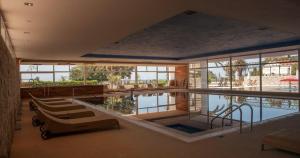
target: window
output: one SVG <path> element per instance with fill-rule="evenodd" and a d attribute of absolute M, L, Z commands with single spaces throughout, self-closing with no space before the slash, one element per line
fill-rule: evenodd
<path fill-rule="evenodd" d="M 163 84 L 163 85 L 167 84 L 168 80 L 168 74 L 166 73 L 158 73 L 158 78 L 157 76 L 158 80 L 158 84 Z"/>
<path fill-rule="evenodd" d="M 147 66 L 147 71 L 157 71 L 157 67 L 155 66 Z"/>
<path fill-rule="evenodd" d="M 137 66 L 137 83 L 142 86 L 146 86 L 146 84 L 152 84 L 155 86 L 167 86 L 171 80 L 175 80 L 175 67 L 173 66 Z"/>
<path fill-rule="evenodd" d="M 21 82 L 23 87 L 28 86 L 45 86 L 78 85 L 84 85 L 82 84 L 91 85 L 102 84 L 107 85 L 111 88 L 118 88 L 122 85 L 126 88 L 133 88 L 136 83 L 143 85 L 148 84 L 153 84 L 153 86 L 167 86 L 170 80 L 175 80 L 175 66 L 145 66 L 141 65 L 135 66 L 124 66 L 109 65 L 93 64 L 63 65 L 59 65 L 25 64 L 21 64 L 20 67 L 21 78 Z"/>
<path fill-rule="evenodd" d="M 173 66 L 169 66 L 168 69 L 171 73 L 172 71 L 175 72 L 175 67 Z"/>
<path fill-rule="evenodd" d="M 265 91 L 269 91 L 290 92 L 298 92 L 299 90 L 298 78 L 299 74 L 298 75 L 299 70 L 298 65 L 298 52 L 296 51 L 286 51 L 288 52 L 271 53 L 263 54 L 262 57 L 262 90 Z"/>
<path fill-rule="evenodd" d="M 227 58 L 202 60 L 201 61 L 189 64 L 189 88 L 207 88 L 207 82 L 208 84 L 208 88 L 219 89 L 228 89 L 242 91 L 255 91 L 278 92 L 299 92 L 299 53 L 296 49 L 291 51 L 285 51 L 273 53 L 267 53 L 248 55 L 235 56 Z M 208 62 L 206 67 L 206 61 Z"/>
<path fill-rule="evenodd" d="M 21 65 L 20 67 L 20 71 L 23 72 L 37 72 L 37 65 Z"/>
<path fill-rule="evenodd" d="M 109 85 L 110 88 L 114 89 L 119 88 L 120 85 L 127 86 L 129 89 L 129 85 L 132 89 L 133 86 L 130 86 L 135 83 L 135 67 L 133 66 L 123 66 L 105 65 L 95 64 L 93 65 L 88 65 L 84 68 L 86 68 L 86 81 L 91 84 L 102 84 Z"/>
<path fill-rule="evenodd" d="M 54 69 L 56 72 L 63 71 L 70 71 L 70 65 L 54 65 Z"/>
<path fill-rule="evenodd" d="M 258 91 L 260 90 L 259 85 L 260 87 L 260 72 L 259 59 L 259 55 L 254 55 L 250 56 L 246 56 L 234 57 L 232 59 L 232 90 L 238 90 L 245 91 L 243 90 L 250 91 Z"/>
<path fill-rule="evenodd" d="M 68 72 L 55 72 L 55 82 L 60 81 L 65 81 L 70 79 L 70 73 Z"/>
<path fill-rule="evenodd" d="M 79 72 L 75 70 L 81 69 L 79 65 L 37 65 L 25 64 L 21 64 L 20 66 L 21 80 L 21 86 L 23 87 L 40 86 L 69 85 L 82 85 L 83 83 L 82 77 L 83 75 L 79 70 Z"/>
<path fill-rule="evenodd" d="M 230 80 L 230 62 L 228 58 L 226 60 L 226 58 L 224 59 L 218 59 L 208 60 L 208 87 L 210 88 L 225 89 L 229 89 L 231 85 Z"/>
<path fill-rule="evenodd" d="M 192 88 L 207 88 L 207 62 L 208 61 L 204 60 L 197 63 L 190 64 L 189 67 L 190 74 L 189 79 L 189 87 Z"/>
<path fill-rule="evenodd" d="M 141 84 L 156 84 L 157 74 L 156 72 L 138 72 L 138 83 Z"/>
<path fill-rule="evenodd" d="M 54 78 L 53 65 L 20 65 L 21 79 L 22 83 L 25 82 L 33 82 L 38 83 L 40 84 L 42 82 L 53 82 L 54 80 Z"/>
<path fill-rule="evenodd" d="M 53 82 L 53 73 L 32 73 L 32 79 L 36 80 L 38 82 L 44 81 L 48 81 Z"/>
<path fill-rule="evenodd" d="M 162 67 L 161 66 L 157 67 L 157 70 L 160 71 L 167 71 L 167 67 L 166 66 Z"/>
<path fill-rule="evenodd" d="M 137 71 L 146 71 L 147 69 L 147 67 L 145 66 L 137 66 Z"/>
<path fill-rule="evenodd" d="M 171 72 L 167 73 L 169 74 L 169 76 L 168 80 L 175 80 L 175 73 Z"/>
<path fill-rule="evenodd" d="M 38 72 L 52 72 L 54 69 L 53 70 L 54 66 L 55 65 L 38 65 Z"/>
<path fill-rule="evenodd" d="M 190 65 L 189 68 L 190 68 L 189 71 L 189 88 L 195 88 L 195 83 L 196 85 L 195 80 L 195 70 L 191 67 L 193 67 L 193 64 L 188 64 Z"/>

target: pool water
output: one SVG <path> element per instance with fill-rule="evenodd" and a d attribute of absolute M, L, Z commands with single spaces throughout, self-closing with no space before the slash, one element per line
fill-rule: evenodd
<path fill-rule="evenodd" d="M 124 96 L 102 97 L 98 97 L 79 99 L 81 100 L 92 104 L 96 106 L 100 106 L 106 109 L 106 110 L 118 112 L 125 115 L 133 114 L 137 115 L 142 114 L 160 112 L 167 111 L 176 110 L 175 97 L 175 93 L 152 93 L 150 94 L 134 95 L 133 98 L 130 96 Z"/>
<path fill-rule="evenodd" d="M 253 109 L 253 122 L 259 122 L 277 117 L 299 112 L 299 100 L 275 98 L 230 95 L 208 94 L 185 92 L 170 92 L 156 93 L 152 92 L 152 93 L 128 95 L 82 98 L 78 100 L 88 103 L 96 108 L 116 113 L 129 118 L 134 117 L 144 120 L 147 122 L 156 124 L 166 130 L 170 129 L 173 132 L 177 131 L 181 134 L 186 135 L 186 134 L 195 136 L 195 135 L 208 132 L 210 128 L 209 124 L 213 117 L 223 112 L 224 110 L 232 105 L 240 105 L 244 103 L 250 104 Z M 225 127 L 231 127 L 237 125 L 240 117 L 239 111 L 237 110 L 227 117 L 225 121 Z M 244 106 L 241 108 L 243 113 L 242 120 L 245 123 L 250 122 L 251 115 L 249 107 Z M 221 127 L 221 118 L 217 118 L 213 125 L 215 127 Z M 221 117 L 228 113 L 226 111 Z"/>
<path fill-rule="evenodd" d="M 167 127 L 182 131 L 187 133 L 191 134 L 207 130 L 205 129 L 196 128 L 191 126 L 190 126 L 177 123 L 178 124 L 175 124 L 167 125 Z"/>
<path fill-rule="evenodd" d="M 253 118 L 254 122 L 257 122 L 285 115 L 297 112 L 299 112 L 299 100 L 284 99 L 276 98 L 255 97 L 235 96 L 213 95 L 209 95 L 209 102 L 212 104 L 209 104 L 209 109 L 217 114 L 220 112 L 215 112 L 215 109 L 222 108 L 222 107 L 227 108 L 230 104 L 240 105 L 244 103 L 247 103 L 251 105 L 253 109 Z M 246 106 L 244 106 L 243 108 L 242 106 L 243 116 L 243 121 L 249 122 L 250 120 L 250 108 Z M 237 111 L 232 114 L 233 119 L 238 120 L 239 118 L 239 112 Z"/>
<path fill-rule="evenodd" d="M 245 103 L 251 104 L 254 112 L 253 115 L 254 122 L 257 122 L 293 113 L 299 112 L 299 100 L 272 98 L 260 97 L 238 96 L 196 93 L 178 92 L 173 92 L 171 93 L 153 93 L 134 95 L 133 97 L 129 96 L 98 97 L 88 98 L 81 99 L 81 100 L 103 108 L 109 111 L 117 112 L 123 115 L 149 116 L 154 115 L 158 115 L 161 117 L 165 114 L 170 113 L 175 111 L 180 112 L 185 112 L 191 118 L 201 115 L 207 116 L 208 115 L 212 117 L 217 115 L 232 104 L 239 105 Z M 242 107 L 243 115 L 243 121 L 248 122 L 250 121 L 250 108 L 246 106 Z M 239 120 L 239 111 L 235 111 L 231 116 L 234 120 Z"/>

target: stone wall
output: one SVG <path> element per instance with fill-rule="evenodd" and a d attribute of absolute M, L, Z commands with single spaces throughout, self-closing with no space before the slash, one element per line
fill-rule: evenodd
<path fill-rule="evenodd" d="M 20 107 L 20 99 L 19 68 L 15 56 L 10 53 L 7 48 L 2 38 L 0 36 L 0 158 L 5 158 L 9 157 L 10 149 L 12 143 L 13 137 L 14 132 L 16 128 L 16 122 Z"/>

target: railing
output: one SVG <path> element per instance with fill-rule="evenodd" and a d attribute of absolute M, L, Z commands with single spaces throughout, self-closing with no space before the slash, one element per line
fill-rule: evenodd
<path fill-rule="evenodd" d="M 239 110 L 240 114 L 240 122 L 239 120 L 240 126 L 240 133 L 242 133 L 242 121 L 243 113 L 241 109 L 241 106 L 236 105 L 235 104 L 236 108 L 232 110 L 228 113 L 222 117 L 222 129 L 224 126 L 224 119 L 231 114 L 237 110 Z M 231 119 L 232 121 L 232 118 Z"/>
<path fill-rule="evenodd" d="M 216 116 L 211 120 L 211 130 L 213 127 L 213 121 L 226 112 L 230 109 L 232 109 L 232 107 L 235 107 L 235 109 L 231 110 L 229 113 L 225 114 L 222 118 L 222 128 L 224 128 L 224 122 L 225 118 L 229 116 L 231 114 L 237 110 L 239 110 L 240 114 L 240 122 L 239 120 L 240 126 L 240 133 L 242 133 L 243 113 L 242 107 L 244 106 L 248 106 L 250 109 L 250 116 L 251 114 L 250 123 L 250 128 L 252 132 L 253 128 L 253 108 L 250 104 L 246 103 L 244 103 L 238 106 L 239 105 L 233 105 L 227 108 L 222 112 Z M 232 122 L 232 117 L 231 119 L 231 124 Z"/>
<path fill-rule="evenodd" d="M 253 108 L 250 104 L 246 103 L 244 103 L 240 105 L 240 107 L 247 106 L 250 108 L 250 116 L 251 114 L 250 123 L 250 128 L 252 132 L 253 128 Z"/>
<path fill-rule="evenodd" d="M 214 120 L 218 118 L 223 114 L 234 107 L 238 108 L 237 107 L 239 106 L 235 105 L 233 105 L 227 108 L 223 111 L 214 117 L 211 121 L 210 128 L 212 129 L 213 128 L 213 124 Z"/>

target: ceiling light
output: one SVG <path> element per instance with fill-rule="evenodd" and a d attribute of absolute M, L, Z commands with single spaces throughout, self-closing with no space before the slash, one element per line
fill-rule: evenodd
<path fill-rule="evenodd" d="M 192 10 L 188 10 L 184 12 L 186 15 L 192 15 L 197 13 L 197 12 Z"/>
<path fill-rule="evenodd" d="M 269 28 L 267 27 L 261 27 L 257 29 L 260 30 L 262 30 L 260 31 L 266 30 Z"/>
<path fill-rule="evenodd" d="M 33 6 L 33 3 L 31 2 L 24 2 L 24 5 L 27 6 Z"/>

